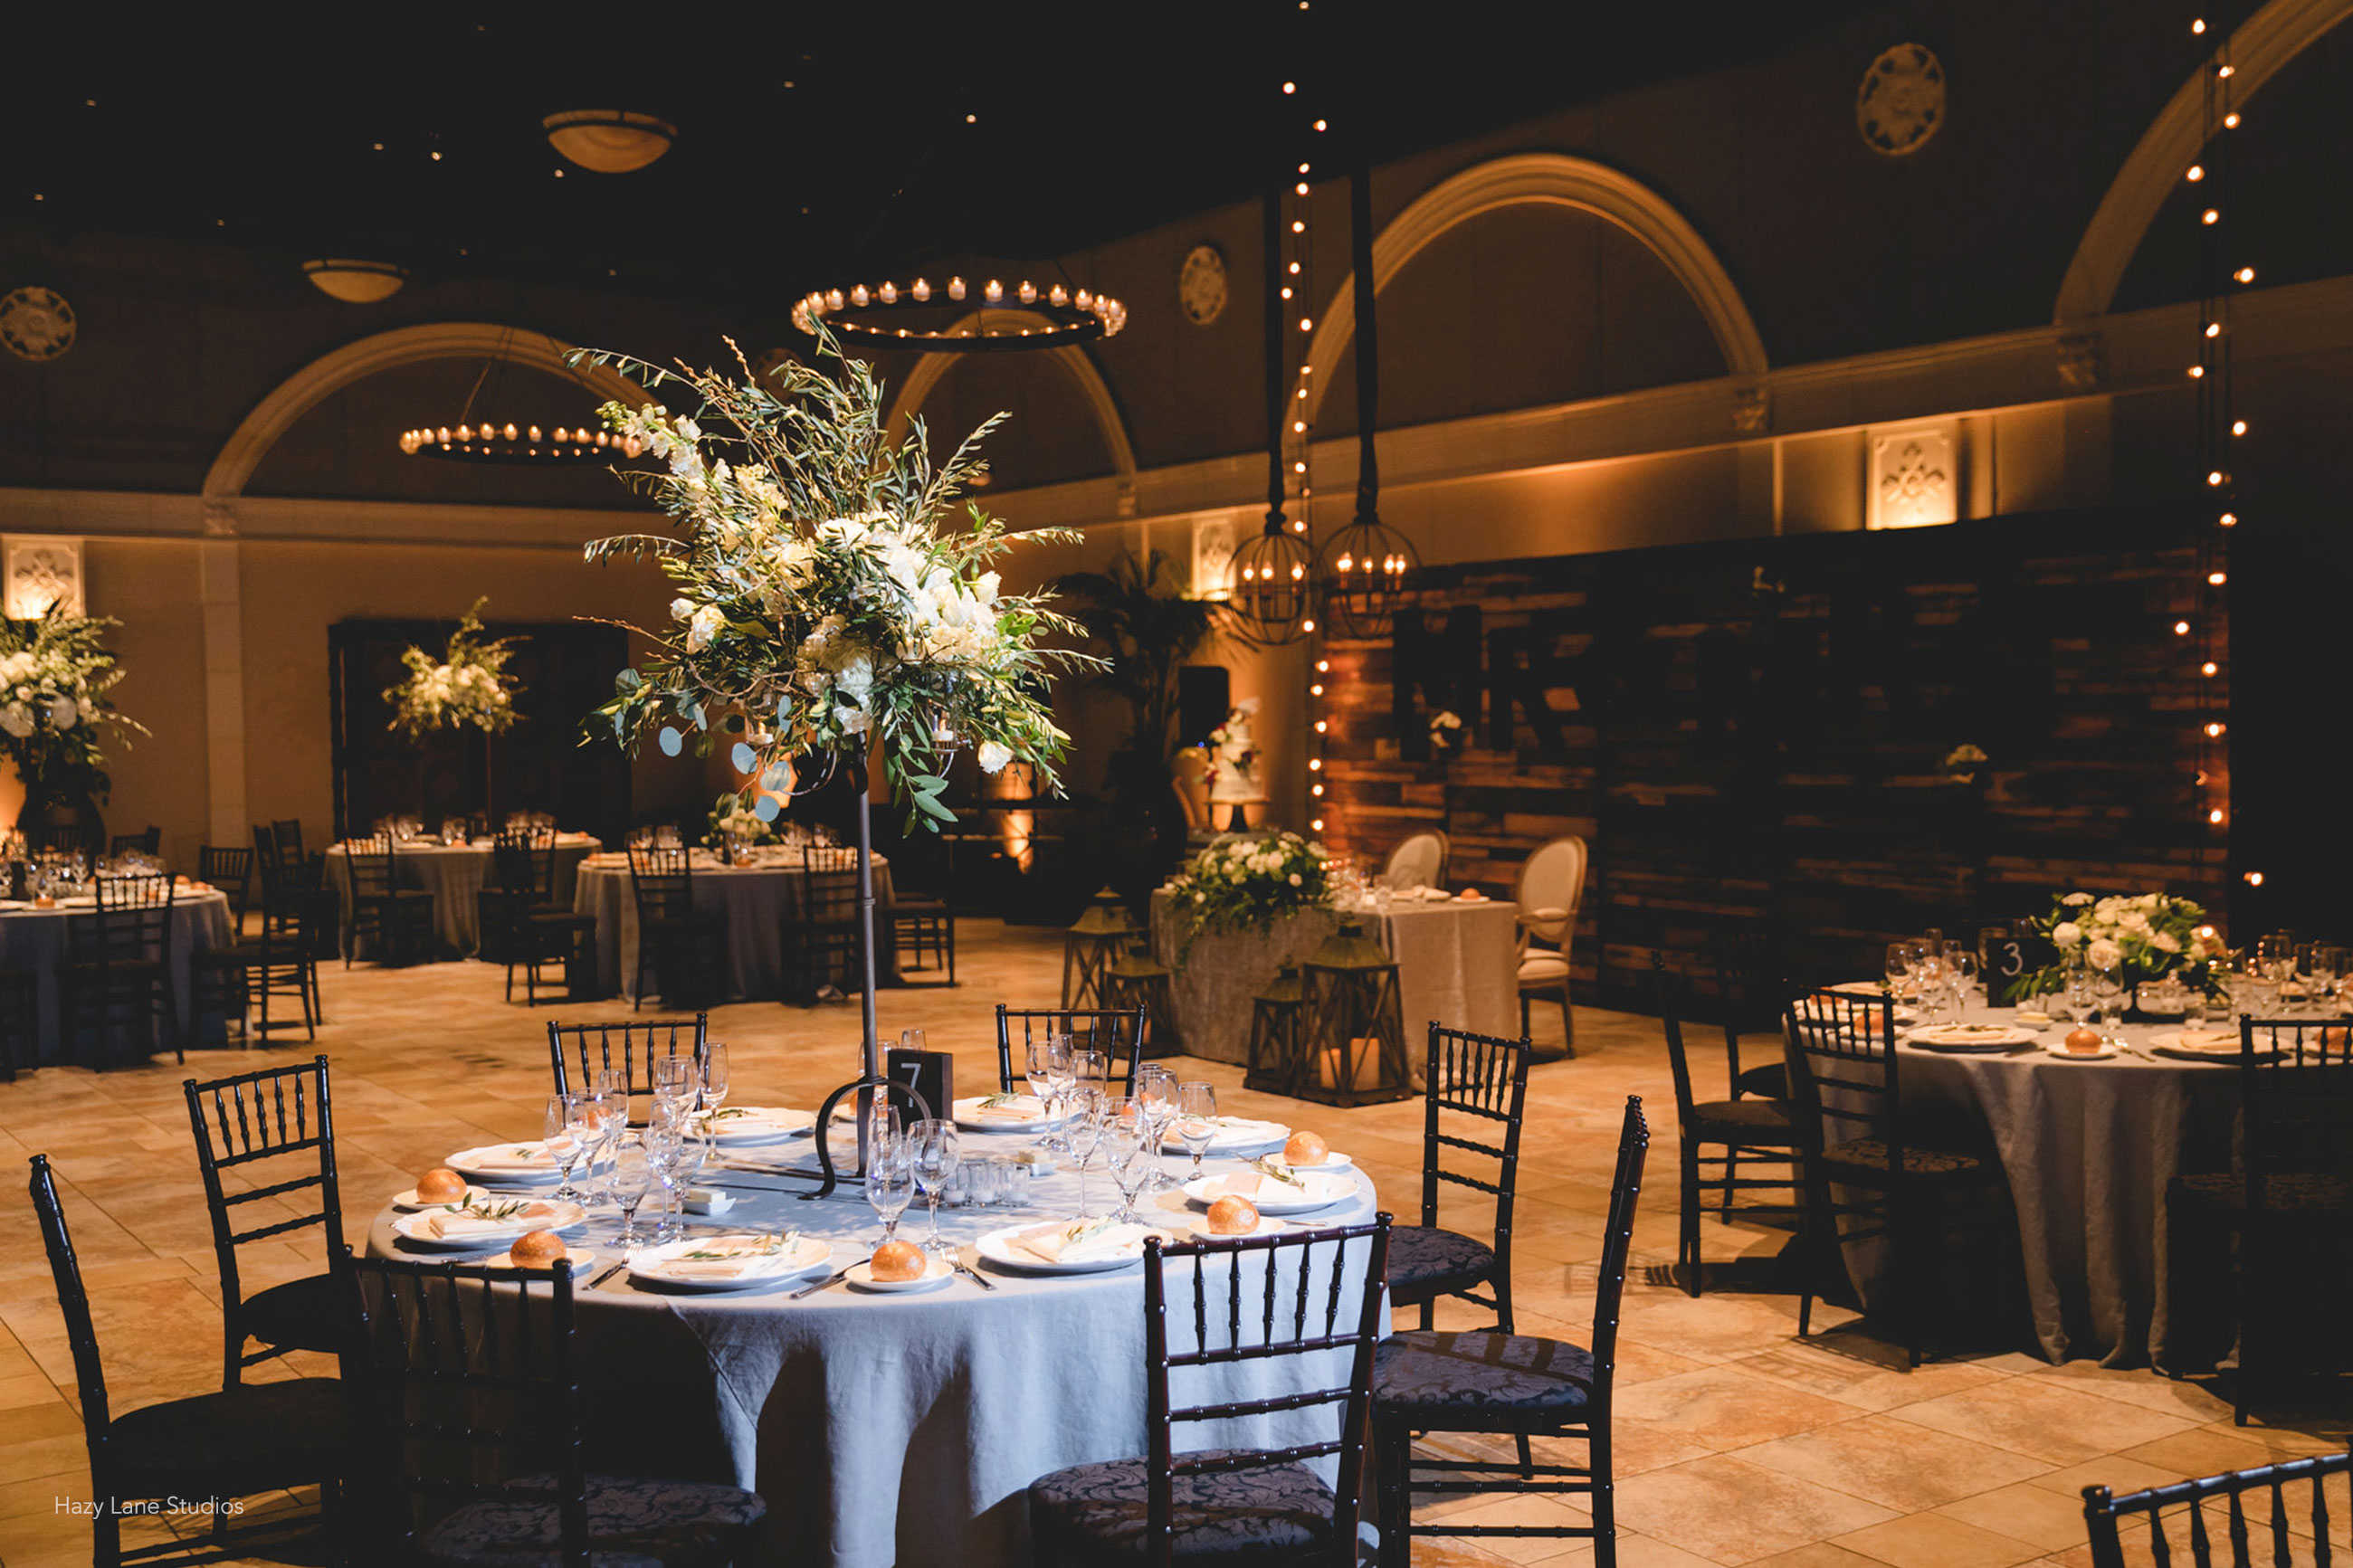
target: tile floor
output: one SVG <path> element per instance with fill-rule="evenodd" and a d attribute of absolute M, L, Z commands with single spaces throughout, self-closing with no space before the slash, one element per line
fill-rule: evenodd
<path fill-rule="evenodd" d="M 2215 1387 L 2081 1363 L 2054 1367 L 2022 1351 L 1990 1345 L 1914 1370 L 1841 1310 L 1818 1309 L 1814 1339 L 1796 1339 L 1793 1297 L 1759 1289 L 1788 1235 L 1764 1226 L 1706 1224 L 1705 1250 L 1728 1282 L 1693 1300 L 1673 1283 L 1675 1184 L 1672 1092 L 1654 1022 L 1580 1008 L 1577 1060 L 1535 1069 L 1515 1240 L 1521 1329 L 1583 1341 L 1589 1331 L 1593 1268 L 1624 1096 L 1644 1095 L 1656 1129 L 1620 1343 L 1620 1551 L 1629 1568 L 2007 1568 L 2048 1558 L 2088 1568 L 2077 1491 L 2090 1482 L 2132 1487 L 2344 1446 L 2345 1413 L 2312 1412 L 2285 1424 L 2237 1429 Z M 241 1070 L 261 1058 L 208 1053 L 189 1065 L 105 1075 L 50 1068 L 0 1087 L 0 1152 L 53 1156 L 90 1289 L 116 1409 L 217 1387 L 220 1358 L 215 1266 L 179 1085 L 183 1078 Z M 384 1199 L 455 1147 L 537 1130 L 546 1086 L 545 1019 L 620 1016 L 626 1005 L 531 1012 L 501 1003 L 499 969 L 457 963 L 406 971 L 329 969 L 320 1049 L 331 1055 L 347 1234 L 359 1237 Z M 88 1563 L 88 1528 L 56 1507 L 86 1492 L 84 1453 L 61 1321 L 20 1179 L 0 1179 L 0 1561 L 12 1568 Z M 959 989 L 884 992 L 883 1027 L 924 1026 L 933 1047 L 955 1050 L 962 1082 L 994 1073 L 991 1003 L 1050 1003 L 1060 983 L 1058 933 L 962 921 Z M 750 1003 L 719 1010 L 712 1031 L 731 1044 L 738 1096 L 810 1102 L 849 1073 L 859 1026 L 854 1003 L 813 1010 Z M 1420 1109 L 1412 1102 L 1351 1111 L 1287 1110 L 1356 1155 L 1401 1215 L 1418 1200 Z M 1556 1539 L 1419 1542 L 1417 1563 L 1571 1563 L 1591 1548 Z M 1485 1523 L 1539 1523 L 1583 1517 L 1559 1500 L 1469 1500 L 1424 1510 Z M 280 1246 L 265 1279 L 314 1270 L 315 1243 Z M 1238 1110 L 1290 1106 L 1239 1091 L 1239 1068 L 1205 1066 Z M 1698 1048 L 1700 1082 L 1721 1082 L 1721 1053 Z M 318 1358 L 297 1358 L 269 1376 L 326 1371 Z"/>

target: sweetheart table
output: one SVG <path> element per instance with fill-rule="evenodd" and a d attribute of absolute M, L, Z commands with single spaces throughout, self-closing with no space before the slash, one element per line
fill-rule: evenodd
<path fill-rule="evenodd" d="M 633 1282 L 626 1271 L 589 1288 L 614 1260 L 615 1211 L 595 1209 L 575 1244 L 598 1253 L 578 1287 L 576 1363 L 586 1399 L 589 1468 L 747 1486 L 766 1499 L 771 1559 L 843 1565 L 1029 1563 L 1026 1489 L 1038 1477 L 1071 1464 L 1143 1456 L 1145 1444 L 1142 1268 L 1062 1277 L 1008 1272 L 981 1262 L 970 1244 L 987 1231 L 1073 1214 L 1079 1181 L 1067 1173 L 1018 1182 L 1015 1206 L 941 1210 L 941 1228 L 998 1288 L 988 1292 L 961 1275 L 924 1293 L 868 1294 L 840 1283 L 797 1301 L 787 1298 L 806 1279 L 756 1291 L 682 1294 Z M 835 1269 L 868 1255 L 880 1224 L 855 1184 L 821 1202 L 800 1198 L 814 1184 L 712 1167 L 697 1183 L 722 1185 L 737 1202 L 723 1217 L 688 1216 L 696 1226 L 761 1231 L 784 1224 L 833 1241 Z M 1236 1400 L 1306 1386 L 1299 1357 L 1197 1370 L 1175 1390 L 1180 1401 Z M 1181 1446 L 1282 1445 L 1329 1438 L 1328 1410 L 1179 1428 Z M 1354 1194 L 1298 1222 L 1336 1226 L 1369 1220 L 1376 1194 L 1360 1172 Z M 964 1133 L 965 1155 L 1012 1152 L 1026 1135 Z M 1145 1205 L 1167 1229 L 1199 1213 L 1172 1192 Z M 370 1255 L 415 1256 L 395 1237 L 388 1210 L 370 1230 Z M 1171 1349 L 1191 1349 L 1191 1321 L 1172 1273 Z M 742 1152 L 768 1161 L 813 1160 L 803 1140 Z M 1099 1163 L 1087 1178 L 1098 1214 L 1116 1196 Z M 901 1237 L 922 1240 L 927 1225 L 920 1198 L 900 1224 Z M 1320 1300 L 1329 1283 L 1327 1246 L 1309 1283 Z M 1338 1364 L 1314 1373 L 1322 1386 L 1345 1378 Z M 1210 1159 L 1206 1171 L 1240 1169 L 1238 1162 Z M 847 1129 L 836 1132 L 838 1157 L 849 1154 Z M 1342 1321 L 1358 1310 L 1348 1290 Z M 1277 1290 L 1296 1290 L 1289 1269 Z"/>

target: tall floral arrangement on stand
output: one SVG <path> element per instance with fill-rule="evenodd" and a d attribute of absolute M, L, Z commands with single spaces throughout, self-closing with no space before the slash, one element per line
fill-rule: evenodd
<path fill-rule="evenodd" d="M 420 740 L 435 729 L 472 727 L 495 735 L 512 727 L 520 718 L 514 702 L 521 687 L 504 669 L 517 637 L 486 638 L 480 616 L 488 599 L 478 598 L 461 620 L 440 659 L 413 645 L 401 657 L 409 674 L 383 693 L 395 713 L 388 726 Z"/>
<path fill-rule="evenodd" d="M 1331 908 L 1335 893 L 1328 852 L 1324 846 L 1284 829 L 1261 836 L 1223 837 L 1200 850 L 1170 886 L 1171 910 L 1182 931 L 1185 952 L 1203 931 L 1267 931 L 1277 921 L 1309 908 Z"/>
<path fill-rule="evenodd" d="M 119 620 L 77 615 L 53 604 L 37 620 L 0 620 L 0 747 L 14 764 L 26 790 L 28 818 L 41 802 L 81 795 L 102 799 L 111 785 L 105 770 L 107 747 L 118 743 L 128 749 L 131 735 L 148 735 L 146 728 L 116 709 L 108 693 L 124 676 L 103 639 Z"/>
<path fill-rule="evenodd" d="M 615 353 L 581 353 L 575 360 L 614 366 L 683 406 L 606 405 L 605 422 L 668 464 L 666 473 L 636 475 L 672 521 L 673 533 L 621 535 L 590 542 L 587 559 L 651 558 L 675 586 L 669 626 L 632 629 L 652 645 L 649 657 L 623 672 L 590 725 L 632 749 L 649 735 L 670 754 L 732 736 L 731 760 L 769 790 L 788 793 L 818 768 L 873 754 L 909 822 L 936 830 L 955 818 L 942 798 L 953 752 L 969 746 L 986 773 L 1026 763 L 1050 789 L 1071 738 L 1054 723 L 1043 679 L 1050 667 L 1100 662 L 1039 644 L 1045 634 L 1079 632 L 1038 595 L 1006 594 L 993 564 L 1014 542 L 1000 522 L 955 500 L 981 466 L 977 444 L 1004 416 L 989 418 L 936 468 L 921 421 L 897 444 L 884 435 L 882 388 L 868 368 L 821 338 L 817 366 L 786 363 L 764 384 L 737 355 L 740 377 L 682 366 L 675 372 Z M 766 821 L 779 809 L 765 793 L 750 805 Z M 1018 537 L 1066 542 L 1077 535 L 1055 529 Z"/>

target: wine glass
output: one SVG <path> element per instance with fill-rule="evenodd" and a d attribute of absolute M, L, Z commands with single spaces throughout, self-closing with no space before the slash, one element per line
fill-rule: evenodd
<path fill-rule="evenodd" d="M 1074 1049 L 1072 1053 L 1073 1069 L 1076 1083 L 1082 1090 L 1092 1089 L 1099 1092 L 1106 1089 L 1109 1079 L 1109 1056 L 1104 1050 L 1090 1047 Z"/>
<path fill-rule="evenodd" d="M 1150 1121 L 1140 1103 L 1130 1096 L 1107 1100 L 1102 1124 L 1101 1142 L 1103 1156 L 1123 1201 L 1113 1218 L 1126 1223 L 1140 1219 L 1134 1204 L 1137 1194 L 1151 1173 L 1151 1163 L 1142 1153 L 1153 1134 Z"/>
<path fill-rule="evenodd" d="M 674 1239 L 682 1230 L 682 1221 L 675 1212 L 677 1194 L 675 1173 L 683 1141 L 682 1128 L 672 1105 L 659 1105 L 643 1135 L 643 1144 L 653 1179 L 660 1190 L 659 1215 L 655 1226 L 654 1239 L 659 1243 Z"/>
<path fill-rule="evenodd" d="M 902 1132 L 879 1130 L 871 1137 L 865 1186 L 870 1203 L 883 1223 L 883 1233 L 877 1247 L 894 1238 L 896 1226 L 913 1197 L 913 1151 L 912 1140 Z"/>
<path fill-rule="evenodd" d="M 1968 994 L 1978 976 L 1978 960 L 1974 952 L 1956 942 L 1947 944 L 1945 965 L 1952 999 L 1952 1007 L 1957 1016 L 1965 1011 L 1968 1004 Z"/>
<path fill-rule="evenodd" d="M 573 1173 L 587 1149 L 582 1131 L 582 1118 L 592 1113 L 577 1095 L 567 1093 L 549 1096 L 543 1116 L 544 1146 L 556 1163 L 561 1180 L 551 1195 L 554 1200 L 576 1202 L 584 1195 L 572 1184 Z"/>
<path fill-rule="evenodd" d="M 624 1225 L 617 1238 L 617 1246 L 627 1249 L 642 1244 L 645 1239 L 636 1227 L 636 1215 L 653 1178 L 653 1169 L 643 1140 L 625 1135 L 617 1145 L 607 1185 L 614 1202 L 621 1210 Z"/>
<path fill-rule="evenodd" d="M 1176 1081 L 1175 1072 L 1160 1063 L 1144 1065 L 1137 1073 L 1135 1096 L 1146 1126 L 1148 1160 L 1145 1191 L 1166 1191 L 1176 1184 L 1157 1158 L 1170 1121 L 1176 1112 Z"/>
<path fill-rule="evenodd" d="M 1048 1035 L 1048 1059 L 1050 1089 L 1054 1104 L 1051 1115 L 1055 1124 L 1042 1146 L 1058 1153 L 1068 1152 L 1071 1146 L 1064 1129 L 1060 1123 L 1067 1121 L 1067 1100 L 1077 1081 L 1074 1043 L 1067 1032 Z"/>
<path fill-rule="evenodd" d="M 1891 997 L 1900 1005 L 1907 994 L 1907 984 L 1915 962 L 1915 950 L 1913 943 L 1906 942 L 1891 942 L 1885 946 L 1884 974 Z"/>
<path fill-rule="evenodd" d="M 1028 1091 L 1039 1102 L 1042 1128 L 1032 1144 L 1038 1147 L 1049 1147 L 1054 1105 L 1054 1075 L 1050 1063 L 1051 1045 L 1050 1037 L 1031 1038 L 1026 1043 L 1024 1074 Z"/>
<path fill-rule="evenodd" d="M 2127 992 L 2124 973 L 2120 965 L 2090 970 L 2090 981 L 2093 1023 L 2111 1047 L 2118 1045 L 2114 1031 L 2123 1017 Z"/>
<path fill-rule="evenodd" d="M 1181 1082 L 1177 1087 L 1176 1130 L 1192 1157 L 1191 1176 L 1197 1181 L 1201 1175 L 1202 1161 L 1218 1131 L 1215 1086 L 1205 1081 Z"/>
<path fill-rule="evenodd" d="M 1076 1162 L 1079 1179 L 1079 1200 L 1078 1217 L 1089 1216 L 1088 1167 L 1099 1147 L 1103 1131 L 1103 1119 L 1107 1098 L 1099 1089 L 1082 1085 L 1073 1091 L 1071 1113 L 1065 1127 Z"/>
<path fill-rule="evenodd" d="M 902 1029 L 899 1038 L 901 1049 L 918 1053 L 926 1049 L 926 1032 L 922 1028 L 911 1027 Z"/>
<path fill-rule="evenodd" d="M 692 1056 L 671 1055 L 653 1060 L 651 1077 L 658 1108 L 673 1105 L 686 1097 L 695 1083 L 696 1067 Z"/>
<path fill-rule="evenodd" d="M 927 1200 L 931 1227 L 924 1247 L 933 1253 L 945 1255 L 951 1248 L 939 1234 L 938 1215 L 943 1195 L 958 1162 L 957 1131 L 953 1121 L 934 1119 L 918 1121 L 909 1132 L 913 1181 Z"/>
<path fill-rule="evenodd" d="M 713 1043 L 707 1046 L 702 1066 L 702 1103 L 707 1130 L 710 1115 L 723 1107 L 728 1094 L 730 1084 L 729 1049 L 724 1044 Z"/>

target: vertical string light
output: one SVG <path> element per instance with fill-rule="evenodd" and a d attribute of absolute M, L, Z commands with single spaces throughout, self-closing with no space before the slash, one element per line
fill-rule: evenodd
<path fill-rule="evenodd" d="M 2201 868 L 2211 851 L 2226 844 L 2230 826 L 2228 708 L 2221 660 L 2228 579 L 2226 541 L 2241 519 L 2240 446 L 2249 428 L 2235 408 L 2230 294 L 2255 280 L 2253 267 L 2232 257 L 2225 212 L 2230 135 L 2241 126 L 2228 29 L 2200 16 L 2189 24 L 2193 38 L 2219 36 L 2221 41 L 2200 62 L 2202 132 L 2198 158 L 2184 172 L 2199 234 L 2196 362 L 2188 371 L 2195 384 L 2201 498 L 2214 526 L 2200 531 L 2194 619 L 2176 620 L 2173 630 L 2190 646 L 2200 678 L 2200 697 L 2196 705 L 2196 795 L 2206 830 L 2198 851 Z M 2261 886 L 2260 871 L 2244 875 L 2250 886 Z"/>
<path fill-rule="evenodd" d="M 1276 304 L 1282 309 L 1291 363 L 1289 409 L 1285 423 L 1290 493 L 1294 502 L 1291 527 L 1312 550 L 1314 499 L 1311 457 L 1314 421 L 1310 355 L 1315 322 L 1309 302 L 1314 278 L 1313 205 L 1321 150 L 1330 132 L 1330 118 L 1311 107 L 1296 79 L 1282 82 L 1282 142 L 1296 153 L 1288 159 L 1283 182 L 1282 278 Z M 1325 828 L 1325 744 L 1330 724 L 1324 704 L 1330 672 L 1318 619 L 1320 605 L 1313 601 L 1301 626 L 1308 639 L 1306 763 L 1308 830 L 1320 835 Z M 1300 59 L 1320 58 L 1303 47 Z"/>

